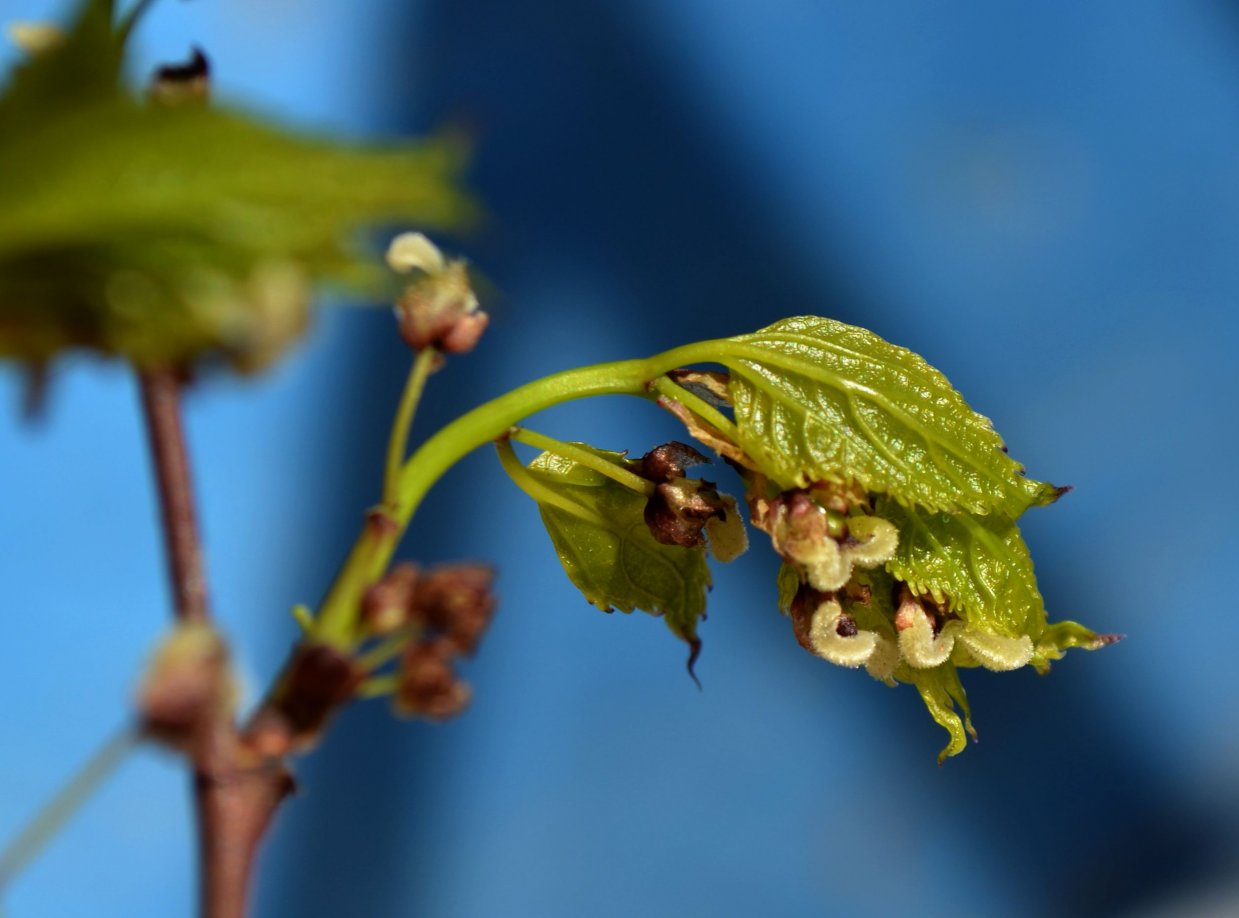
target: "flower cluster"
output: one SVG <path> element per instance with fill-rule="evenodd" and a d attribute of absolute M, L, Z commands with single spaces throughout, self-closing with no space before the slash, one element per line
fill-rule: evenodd
<path fill-rule="evenodd" d="M 394 707 L 398 714 L 442 720 L 459 714 L 467 705 L 472 692 L 454 671 L 456 659 L 474 655 L 497 607 L 492 588 L 494 573 L 489 567 L 472 564 L 446 565 L 423 572 L 409 563 L 395 566 L 384 578 L 369 588 L 362 602 L 362 622 L 368 637 L 393 639 L 400 652 L 392 690 Z"/>
<path fill-rule="evenodd" d="M 974 666 L 1002 672 L 1030 665 L 1042 673 L 1070 647 L 1095 648 L 1116 640 L 1072 622 L 1049 623 L 1016 520 L 1029 506 L 1052 502 L 1066 490 L 1031 481 L 1005 455 L 987 420 L 972 412 L 945 381 L 908 352 L 894 350 L 866 332 L 816 319 L 787 320 L 787 339 L 757 335 L 738 338 L 743 359 L 730 374 L 674 371 L 657 388 L 660 404 L 679 418 L 694 438 L 718 453 L 744 480 L 751 524 L 766 534 L 784 563 L 779 577 L 780 607 L 791 618 L 796 640 L 810 653 L 842 667 L 862 668 L 884 684 L 914 684 L 935 719 L 952 735 L 943 757 L 961 752 L 972 729 L 957 668 Z M 866 347 L 876 355 L 864 371 L 872 373 L 873 409 L 888 413 L 880 423 L 906 425 L 897 442 L 879 442 L 877 422 L 864 419 L 844 378 L 813 370 L 846 353 L 853 362 L 837 369 L 855 374 Z M 716 494 L 696 488 L 673 504 L 684 509 L 673 520 L 706 518 Z M 941 389 L 933 408 L 945 412 L 941 431 L 927 429 L 928 410 L 920 402 L 934 386 Z M 771 366 L 759 365 L 755 338 L 774 355 Z M 916 465 L 914 436 L 934 446 Z M 905 391 L 900 388 L 913 373 L 924 377 L 924 388 Z M 966 451 L 953 438 L 965 433 L 977 442 Z M 831 414 L 840 397 L 850 411 Z M 890 374 L 903 361 L 908 377 Z M 960 476 L 963 463 L 970 464 L 972 478 Z"/>

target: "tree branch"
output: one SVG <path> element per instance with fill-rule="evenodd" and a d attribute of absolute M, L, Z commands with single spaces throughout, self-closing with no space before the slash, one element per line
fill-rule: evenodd
<path fill-rule="evenodd" d="M 194 767 L 193 787 L 199 833 L 201 914 L 206 918 L 240 918 L 246 913 L 249 884 L 257 848 L 280 802 L 291 790 L 291 777 L 280 759 L 254 756 L 239 733 L 228 698 L 227 672 L 222 669 L 216 692 L 204 693 L 204 702 L 190 719 L 183 744 Z M 139 383 L 157 485 L 176 617 L 183 624 L 210 625 L 203 556 L 196 520 L 189 460 L 181 422 L 181 378 L 171 369 L 140 370 Z"/>
<path fill-rule="evenodd" d="M 203 559 L 195 512 L 189 462 L 181 421 L 180 397 L 182 382 L 174 372 L 167 370 L 144 370 L 139 373 L 139 383 L 156 478 L 176 615 L 181 621 L 206 623 L 210 619 Z"/>

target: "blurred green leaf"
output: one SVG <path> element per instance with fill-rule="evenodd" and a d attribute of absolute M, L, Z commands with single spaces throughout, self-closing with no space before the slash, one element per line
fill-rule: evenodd
<path fill-rule="evenodd" d="M 244 370 L 263 365 L 283 348 L 304 326 L 309 284 L 326 278 L 379 294 L 387 277 L 357 235 L 361 227 L 381 222 L 409 222 L 445 226 L 467 219 L 470 207 L 453 185 L 458 155 L 447 143 L 376 150 L 295 136 L 238 115 L 195 105 L 172 108 L 140 104 L 117 90 L 118 39 L 100 25 L 102 3 L 89 3 L 64 43 L 35 57 L 16 74 L 0 104 L 0 339 L 0 354 L 39 363 L 68 347 L 84 347 L 147 364 L 182 364 L 208 353 L 220 354 Z"/>
<path fill-rule="evenodd" d="M 730 387 L 741 446 L 761 471 L 783 488 L 804 487 L 816 481 L 860 484 L 867 491 L 890 494 L 903 504 L 918 504 L 932 510 L 1000 511 L 1015 518 L 1030 505 L 1048 503 L 1057 496 L 1054 487 L 1023 477 L 1021 468 L 1002 451 L 1003 444 L 987 419 L 972 410 L 944 376 L 911 351 L 894 346 L 868 331 L 826 318 L 800 317 L 782 320 L 756 333 L 730 338 L 725 362 L 731 371 Z"/>
<path fill-rule="evenodd" d="M 113 25 L 113 3 L 109 0 L 83 0 L 72 23 L 64 30 L 62 39 L 45 50 L 27 57 L 14 67 L 0 100 L 0 143 L 55 119 L 68 111 L 118 99 L 121 94 L 120 80 L 125 38 Z"/>
<path fill-rule="evenodd" d="M 590 603 L 606 611 L 640 609 L 663 617 L 671 631 L 695 649 L 699 646 L 696 627 L 706 610 L 706 594 L 711 584 L 705 549 L 692 549 L 656 542 L 644 521 L 645 496 L 627 488 L 608 477 L 564 457 L 545 451 L 530 464 L 527 471 L 540 489 L 531 493 L 538 500 L 543 520 L 566 573 Z M 627 467 L 623 455 L 575 444 L 610 462 Z"/>

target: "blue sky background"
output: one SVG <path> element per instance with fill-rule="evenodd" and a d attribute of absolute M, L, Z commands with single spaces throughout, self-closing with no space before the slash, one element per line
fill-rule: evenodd
<path fill-rule="evenodd" d="M 395 722 L 379 704 L 350 709 L 321 750 L 298 767 L 304 791 L 282 814 L 264 858 L 259 915 L 612 916 L 760 915 L 1181 915 L 1239 911 L 1239 684 L 1234 677 L 1239 630 L 1230 593 L 1236 567 L 1235 412 L 1239 226 L 1239 6 L 1219 0 L 1108 3 L 558 2 L 200 2 L 160 4 L 140 35 L 138 75 L 200 43 L 213 58 L 219 97 L 305 128 L 371 138 L 458 126 L 476 145 L 468 180 L 490 215 L 477 235 L 452 241 L 493 283 L 492 330 L 476 353 L 435 377 L 420 432 L 509 387 L 560 367 L 642 355 L 691 339 L 749 331 L 788 314 L 817 313 L 864 325 L 926 356 L 990 417 L 1032 475 L 1077 487 L 1064 501 L 1025 519 L 1050 612 L 1129 637 L 1104 653 L 1068 657 L 1050 675 L 965 673 L 981 742 L 939 769 L 933 759 L 945 739 L 910 688 L 891 689 L 803 654 L 774 606 L 774 559 L 763 544 L 716 576 L 697 690 L 683 672 L 683 649 L 654 618 L 598 614 L 563 578 L 533 508 L 482 453 L 448 476 L 427 504 L 403 553 L 427 562 L 478 557 L 498 564 L 503 607 L 469 675 L 476 697 L 467 717 L 443 727 Z M 122 368 L 77 358 L 61 367 L 45 423 L 20 424 L 16 376 L 0 376 L 0 578 L 5 586 L 0 731 L 0 837 L 6 837 L 121 722 L 140 665 L 169 617 L 134 385 Z M 287 608 L 320 596 L 377 490 L 382 444 L 406 364 L 385 308 L 325 307 L 305 344 L 262 381 L 211 379 L 193 397 L 190 414 L 215 605 L 252 686 L 264 684 L 294 635 Z M 187 915 L 193 904 L 193 853 L 184 774 L 171 758 L 145 751 L 130 762 L 10 892 L 11 915 Z M 537 425 L 550 434 L 640 452 L 677 430 L 648 406 L 615 399 L 555 410 Z M 60 16 L 64 2 L 1 0 L 0 19 Z"/>

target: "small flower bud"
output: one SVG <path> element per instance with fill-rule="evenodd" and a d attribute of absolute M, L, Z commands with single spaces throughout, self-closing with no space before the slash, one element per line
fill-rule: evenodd
<path fill-rule="evenodd" d="M 832 592 L 843 587 L 851 575 L 851 565 L 845 561 L 838 543 L 830 536 L 828 512 L 817 504 L 803 491 L 794 491 L 782 496 L 770 505 L 770 533 L 773 546 L 779 554 L 802 571 L 805 578 L 814 589 L 824 592 Z"/>
<path fill-rule="evenodd" d="M 842 589 L 849 581 L 855 566 L 870 568 L 886 562 L 893 556 L 898 543 L 898 530 L 887 520 L 865 515 L 846 517 L 835 508 L 821 505 L 817 495 L 802 490 L 788 491 L 771 501 L 760 498 L 755 501 L 754 522 L 770 534 L 774 549 L 800 572 L 803 578 L 815 589 L 828 593 Z M 834 503 L 831 495 L 823 493 L 821 498 Z"/>
<path fill-rule="evenodd" d="M 414 610 L 419 573 L 415 565 L 406 563 L 397 565 L 382 579 L 368 588 L 363 597 L 361 611 L 361 620 L 367 634 L 374 636 L 390 634 L 409 622 Z"/>
<path fill-rule="evenodd" d="M 489 324 L 489 314 L 480 310 L 461 316 L 443 336 L 440 343 L 440 349 L 447 353 L 468 353 L 474 348 Z"/>
<path fill-rule="evenodd" d="M 407 649 L 401 661 L 400 682 L 393 700 L 393 705 L 397 713 L 406 716 L 419 716 L 442 721 L 458 714 L 467 706 L 471 694 L 469 687 L 458 679 L 451 665 L 451 659 L 454 649 L 449 641 L 414 644 Z"/>
<path fill-rule="evenodd" d="M 473 654 L 492 618 L 497 604 L 492 589 L 494 574 L 492 569 L 483 565 L 446 565 L 429 572 L 417 587 L 414 603 L 414 613 L 444 636 L 457 653 Z"/>
<path fill-rule="evenodd" d="M 425 275 L 408 286 L 396 306 L 401 336 L 415 351 L 430 347 L 450 353 L 466 353 L 475 346 L 488 321 L 486 314 L 480 310 L 463 262 L 450 260 L 441 270 Z"/>

